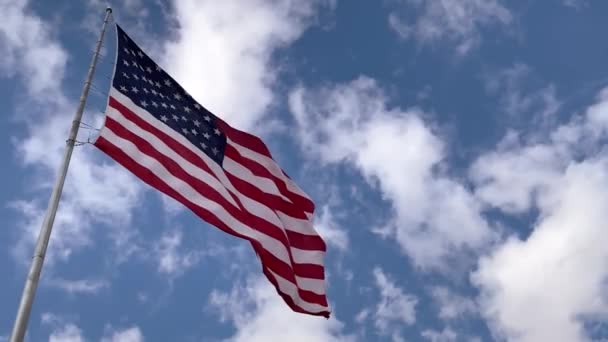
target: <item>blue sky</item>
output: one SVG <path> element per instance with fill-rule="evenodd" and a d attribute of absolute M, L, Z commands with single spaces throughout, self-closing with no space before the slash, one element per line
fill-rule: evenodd
<path fill-rule="evenodd" d="M 233 125 L 262 136 L 281 165 L 317 202 L 316 227 L 329 244 L 326 262 L 332 319 L 293 314 L 262 277 L 258 261 L 247 243 L 228 236 L 143 184 L 91 145 L 76 147 L 28 330 L 28 341 L 569 341 L 606 341 L 608 337 L 608 230 L 608 152 L 604 147 L 608 137 L 608 44 L 606 40 L 608 3 L 583 0 L 527 1 L 483 0 L 397 0 L 375 1 L 315 0 L 155 0 L 127 0 L 114 3 L 114 19 L 198 101 Z M 7 275 L 0 286 L 0 342 L 8 338 L 34 244 L 105 8 L 104 1 L 64 1 L 2 0 L 0 30 L 0 152 L 4 157 L 0 213 L 5 226 L 0 230 L 0 273 Z M 83 122 L 100 128 L 114 55 L 115 32 L 110 29 Z M 82 142 L 96 133 L 86 129 L 79 132 Z"/>

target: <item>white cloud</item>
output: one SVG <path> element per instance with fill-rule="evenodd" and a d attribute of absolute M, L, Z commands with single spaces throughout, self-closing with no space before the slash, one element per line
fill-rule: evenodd
<path fill-rule="evenodd" d="M 49 337 L 49 342 L 80 342 L 85 341 L 82 330 L 78 326 L 72 322 L 67 321 L 64 317 L 52 313 L 46 312 L 41 315 L 41 323 L 44 325 L 50 325 L 53 329 Z"/>
<path fill-rule="evenodd" d="M 490 205 L 511 213 L 528 213 L 531 209 L 539 212 L 531 234 L 525 239 L 514 235 L 491 254 L 481 259 L 473 280 L 481 289 L 481 309 L 496 334 L 514 341 L 587 341 L 589 337 L 583 325 L 584 316 L 605 315 L 608 311 L 605 282 L 608 276 L 608 251 L 605 247 L 608 242 L 605 226 L 608 216 L 605 209 L 608 205 L 608 155 L 602 145 L 608 135 L 608 91 L 603 91 L 594 105 L 590 106 L 582 117 L 575 117 L 568 123 L 558 127 L 548 134 L 532 137 L 523 142 L 518 139 L 512 139 L 497 150 L 479 158 L 471 172 L 477 183 L 479 196 Z"/>
<path fill-rule="evenodd" d="M 16 0 L 14 1 L 1 1 L 0 6 L 4 18 L 0 24 L 0 73 L 6 77 L 19 76 L 24 82 L 29 92 L 36 96 L 51 97 L 57 95 L 57 84 L 61 83 L 67 59 L 67 54 L 61 46 L 55 39 L 53 27 L 45 23 L 38 17 L 30 13 L 27 8 L 28 0 Z"/>
<path fill-rule="evenodd" d="M 188 250 L 190 251 L 184 251 L 184 247 L 182 246 L 182 232 L 176 230 L 174 231 L 166 232 L 154 246 L 154 253 L 158 262 L 158 272 L 172 276 L 176 276 L 182 274 L 187 270 L 197 264 L 203 256 L 202 252 Z"/>
<path fill-rule="evenodd" d="M 512 13 L 497 0 L 400 0 L 404 9 L 393 12 L 389 16 L 389 26 L 404 39 L 413 37 L 420 43 L 427 44 L 445 40 L 455 43 L 457 52 L 463 56 L 480 43 L 482 34 L 481 30 L 486 27 L 497 26 L 505 26 L 511 23 L 513 19 Z M 411 12 L 412 8 L 416 8 L 420 13 L 414 21 L 410 22 L 401 14 Z"/>
<path fill-rule="evenodd" d="M 499 95 L 499 105 L 502 110 L 512 118 L 520 118 L 525 120 L 526 124 L 530 125 L 532 120 L 535 124 L 547 124 L 553 121 L 555 115 L 561 106 L 561 102 L 557 99 L 555 87 L 551 84 L 543 88 L 531 90 L 525 88 L 526 83 L 530 83 L 533 75 L 532 71 L 528 65 L 517 63 L 512 66 L 496 72 L 488 73 L 483 77 L 485 82 L 486 91 L 493 95 Z"/>
<path fill-rule="evenodd" d="M 47 281 L 46 285 L 63 290 L 71 294 L 95 294 L 105 288 L 108 288 L 110 285 L 108 281 L 99 279 L 91 279 L 69 280 L 58 278 L 54 278 Z"/>
<path fill-rule="evenodd" d="M 219 311 L 221 321 L 231 321 L 236 329 L 236 333 L 227 340 L 232 341 L 255 342 L 278 341 L 300 341 L 304 342 L 311 341 L 353 341 L 353 337 L 341 334 L 342 324 L 334 317 L 329 319 L 313 316 L 309 316 L 293 312 L 289 308 L 277 294 L 274 288 L 263 277 L 252 279 L 243 287 L 236 286 L 229 292 L 213 291 L 209 298 L 210 309 Z"/>
<path fill-rule="evenodd" d="M 349 239 L 346 231 L 341 228 L 336 221 L 331 211 L 329 206 L 323 206 L 320 211 L 314 224 L 315 228 L 319 234 L 327 243 L 336 247 L 342 251 L 346 250 L 349 243 Z"/>
<path fill-rule="evenodd" d="M 450 328 L 445 328 L 441 331 L 429 330 L 424 330 L 420 335 L 430 342 L 456 342 L 458 335 Z"/>
<path fill-rule="evenodd" d="M 474 315 L 478 313 L 478 308 L 476 303 L 472 299 L 461 296 L 453 292 L 449 288 L 436 286 L 432 289 L 431 294 L 439 309 L 439 317 L 443 320 L 447 320 L 462 319 L 471 315 Z"/>
<path fill-rule="evenodd" d="M 121 330 L 112 330 L 106 331 L 105 336 L 101 340 L 101 342 L 144 342 L 144 337 L 142 333 L 140 327 L 134 326 Z"/>
<path fill-rule="evenodd" d="M 84 340 L 81 329 L 72 323 L 68 323 L 62 327 L 58 328 L 51 333 L 49 337 L 49 342 L 83 342 Z"/>
<path fill-rule="evenodd" d="M 398 336 L 399 329 L 404 325 L 413 325 L 416 321 L 416 314 L 415 310 L 418 300 L 414 295 L 407 294 L 400 288 L 379 268 L 375 268 L 374 273 L 375 283 L 380 293 L 380 300 L 372 314 L 375 326 L 382 335 L 391 335 Z"/>
<path fill-rule="evenodd" d="M 308 89 L 298 88 L 291 93 L 289 105 L 298 125 L 299 139 L 305 151 L 326 164 L 346 163 L 359 170 L 371 186 L 378 188 L 386 199 L 391 201 L 396 215 L 381 232 L 386 236 L 393 236 L 418 267 L 444 267 L 447 258 L 465 250 L 475 250 L 489 241 L 493 235 L 485 220 L 480 216 L 481 205 L 464 184 L 448 176 L 445 171 L 446 146 L 432 128 L 422 120 L 424 113 L 414 108 L 406 110 L 387 107 L 387 99 L 374 80 L 362 77 L 349 83 L 318 89 Z"/>
<path fill-rule="evenodd" d="M 296 1 L 292 0 L 267 1 L 263 0 L 241 1 L 235 0 L 217 1 L 207 0 L 201 1 L 181 0 L 174 2 L 175 18 L 179 24 L 174 34 L 174 39 L 165 45 L 166 52 L 162 64 L 167 66 L 170 73 L 200 102 L 231 124 L 242 129 L 251 129 L 260 118 L 266 115 L 274 100 L 273 87 L 280 68 L 272 64 L 272 55 L 276 49 L 287 45 L 299 37 L 312 21 L 318 8 L 325 5 L 332 7 L 333 1 L 315 0 Z"/>

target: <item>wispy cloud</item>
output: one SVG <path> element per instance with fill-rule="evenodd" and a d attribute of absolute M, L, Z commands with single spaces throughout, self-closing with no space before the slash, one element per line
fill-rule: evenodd
<path fill-rule="evenodd" d="M 403 8 L 392 12 L 389 16 L 389 26 L 403 39 L 413 38 L 421 44 L 433 44 L 445 41 L 456 45 L 456 51 L 461 55 L 465 55 L 478 45 L 482 39 L 482 30 L 487 27 L 498 26 L 508 26 L 513 20 L 513 14 L 498 0 L 401 0 L 399 5 Z M 414 10 L 418 11 L 415 19 L 410 19 L 405 14 Z"/>
<path fill-rule="evenodd" d="M 95 279 L 91 279 L 69 280 L 58 278 L 52 278 L 47 283 L 48 286 L 60 289 L 65 291 L 70 294 L 95 294 L 104 289 L 110 286 L 109 282 L 105 280 Z"/>
<path fill-rule="evenodd" d="M 144 336 L 141 330 L 138 326 L 133 326 L 122 330 L 118 329 L 107 328 L 100 342 L 144 342 Z"/>
<path fill-rule="evenodd" d="M 380 300 L 372 314 L 375 326 L 382 335 L 386 335 L 399 336 L 399 331 L 403 325 L 413 325 L 416 321 L 416 307 L 418 300 L 415 296 L 405 293 L 403 289 L 399 288 L 380 268 L 375 268 L 373 273 L 376 286 L 380 293 Z"/>

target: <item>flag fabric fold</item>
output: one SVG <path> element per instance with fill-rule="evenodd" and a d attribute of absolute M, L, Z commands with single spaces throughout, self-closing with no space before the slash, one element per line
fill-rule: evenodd
<path fill-rule="evenodd" d="M 287 175 L 275 161 L 263 141 L 254 135 L 233 128 L 194 100 L 178 83 L 144 53 L 117 24 L 117 57 L 104 124 L 94 145 L 149 185 L 177 200 L 206 222 L 228 233 L 249 241 L 260 259 L 263 272 L 290 308 L 297 312 L 329 317 L 329 308 L 327 303 L 324 268 L 325 243 L 315 230 L 311 222 L 315 207 L 313 201 Z"/>

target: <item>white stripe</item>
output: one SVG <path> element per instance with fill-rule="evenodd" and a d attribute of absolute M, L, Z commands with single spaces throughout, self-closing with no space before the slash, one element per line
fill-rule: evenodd
<path fill-rule="evenodd" d="M 292 255 L 295 263 L 302 264 L 322 264 L 323 259 L 326 252 L 320 251 L 303 250 L 293 247 L 291 249 Z"/>
<path fill-rule="evenodd" d="M 233 205 L 238 208 L 238 204 L 234 200 L 223 185 L 214 177 L 201 168 L 196 166 L 176 153 L 160 139 L 159 139 L 153 134 L 141 128 L 131 121 L 126 118 L 117 110 L 111 107 L 110 106 L 105 114 L 119 123 L 123 127 L 132 133 L 138 136 L 147 142 L 157 151 L 177 163 L 185 172 L 207 184 L 222 195 L 221 196 Z"/>
<path fill-rule="evenodd" d="M 320 279 L 316 279 L 296 277 L 296 280 L 300 289 L 306 290 L 314 293 L 320 295 L 325 295 L 326 293 L 325 285 L 325 281 Z"/>
<path fill-rule="evenodd" d="M 328 307 L 317 304 L 304 301 L 299 295 L 298 291 L 295 285 L 289 281 L 286 280 L 275 273 L 268 269 L 269 272 L 273 275 L 277 282 L 278 286 L 282 292 L 291 297 L 294 303 L 303 309 L 309 312 L 316 313 L 327 311 Z"/>
<path fill-rule="evenodd" d="M 293 193 L 310 200 L 310 197 L 305 193 L 290 179 L 286 176 L 278 165 L 273 159 L 259 153 L 241 145 L 237 143 L 230 139 L 228 139 L 228 143 L 234 147 L 242 156 L 257 162 L 258 163 L 263 166 L 271 173 L 276 177 L 281 180 L 285 183 L 288 190 Z"/>
<path fill-rule="evenodd" d="M 257 187 L 264 192 L 269 194 L 273 194 L 277 195 L 291 204 L 291 200 L 283 195 L 272 180 L 267 178 L 254 175 L 252 171 L 228 157 L 225 155 L 222 165 L 224 170 L 232 175 Z"/>
<path fill-rule="evenodd" d="M 311 221 L 309 220 L 300 219 L 292 217 L 280 211 L 276 211 L 277 215 L 286 229 L 305 235 L 319 236 L 319 235 L 314 228 Z"/>
<path fill-rule="evenodd" d="M 193 203 L 212 212 L 223 222 L 236 232 L 261 242 L 263 247 L 276 257 L 291 266 L 290 258 L 285 247 L 280 241 L 248 227 L 233 217 L 221 206 L 216 203 L 205 198 L 187 183 L 179 178 L 174 176 L 158 161 L 142 152 L 130 141 L 117 136 L 114 132 L 104 126 L 101 136 L 130 156 L 134 161 L 151 171 L 172 188 Z M 115 109 L 110 108 L 107 115 L 119 123 L 126 129 L 146 140 L 160 153 L 173 151 L 154 135 L 140 128 L 125 118 Z M 323 280 L 319 280 L 300 277 L 295 277 L 301 289 L 319 293 L 325 288 L 319 286 L 318 281 L 323 282 Z M 171 157 L 182 169 L 191 168 L 194 177 L 198 173 L 206 174 L 206 178 L 213 178 L 175 153 L 171 153 Z M 304 251 L 290 246 L 291 249 L 296 251 L 298 263 L 313 263 L 307 261 L 314 259 L 318 251 Z M 261 204 L 241 195 L 244 199 L 243 204 L 247 201 L 249 207 L 257 205 L 266 208 Z M 322 255 L 320 261 L 314 263 L 322 265 Z M 184 190 L 180 191 L 180 185 Z M 255 210 L 251 213 L 256 215 Z"/>

